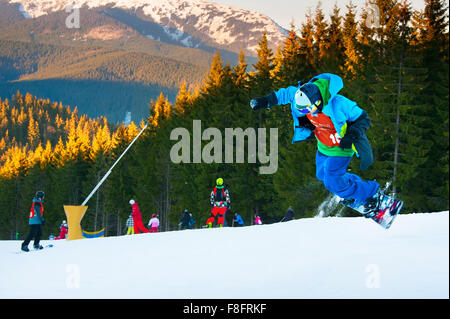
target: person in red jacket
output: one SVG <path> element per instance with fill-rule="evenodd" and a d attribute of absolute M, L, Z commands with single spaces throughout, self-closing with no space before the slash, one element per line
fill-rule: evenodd
<path fill-rule="evenodd" d="M 56 240 L 65 239 L 68 232 L 68 226 L 66 221 L 64 219 L 60 227 L 60 234 L 59 236 L 54 239 Z"/>
<path fill-rule="evenodd" d="M 212 228 L 214 222 L 217 217 L 217 224 L 219 227 L 223 227 L 224 221 L 224 217 L 226 212 L 230 206 L 230 196 L 228 191 L 226 187 L 224 186 L 222 177 L 216 180 L 216 185 L 212 191 L 210 195 L 210 200 L 212 207 L 211 214 L 206 223 L 208 228 Z"/>
<path fill-rule="evenodd" d="M 132 199 L 129 202 L 132 207 L 132 212 L 131 214 L 133 218 L 134 228 L 134 230 L 135 234 L 144 233 L 148 233 L 149 231 L 144 225 L 142 221 L 142 216 L 137 203 Z"/>

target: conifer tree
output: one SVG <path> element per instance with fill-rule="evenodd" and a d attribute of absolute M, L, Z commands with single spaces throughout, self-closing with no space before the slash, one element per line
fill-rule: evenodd
<path fill-rule="evenodd" d="M 342 70 L 344 77 L 350 79 L 354 79 L 356 74 L 356 70 L 355 69 L 359 63 L 359 56 L 357 50 L 357 42 L 358 34 L 357 23 L 355 19 L 356 14 L 355 13 L 356 7 L 351 0 L 347 6 L 347 11 L 345 15 L 343 26 L 343 43 L 345 50 L 345 61 L 344 66 Z"/>

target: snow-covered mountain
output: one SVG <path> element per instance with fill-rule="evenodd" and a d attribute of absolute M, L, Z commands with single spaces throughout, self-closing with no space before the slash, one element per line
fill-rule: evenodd
<path fill-rule="evenodd" d="M 274 46 L 278 45 L 286 35 L 286 31 L 270 18 L 260 13 L 219 4 L 203 0 L 48 0 L 44 1 L 28 0 L 9 0 L 10 4 L 19 4 L 19 9 L 26 18 L 36 18 L 56 12 L 70 12 L 70 8 L 85 8 L 91 10 L 103 10 L 106 15 L 114 16 L 123 22 L 134 27 L 141 33 L 150 38 L 163 41 L 167 39 L 184 46 L 191 47 L 211 46 L 229 49 L 236 52 L 242 47 L 248 53 L 254 53 L 263 31 L 266 30 L 269 42 Z"/>
<path fill-rule="evenodd" d="M 339 298 L 379 298 L 383 299 L 422 298 L 449 298 L 449 212 L 400 215 L 388 231 L 369 220 L 362 217 L 349 217 L 309 218 L 267 225 L 232 228 L 199 229 L 68 241 L 64 240 L 52 241 L 54 247 L 42 251 L 20 252 L 20 241 L 0 241 L 0 298 L 184 298 L 216 299 Z"/>

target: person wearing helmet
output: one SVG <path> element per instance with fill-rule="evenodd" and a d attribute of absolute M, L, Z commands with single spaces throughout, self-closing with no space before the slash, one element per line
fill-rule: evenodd
<path fill-rule="evenodd" d="M 29 251 L 28 245 L 30 241 L 34 239 L 34 243 L 33 247 L 37 250 L 44 249 L 40 244 L 40 240 L 42 233 L 42 225 L 45 225 L 45 221 L 43 217 L 44 208 L 43 205 L 44 197 L 45 195 L 43 191 L 38 191 L 33 199 L 29 215 L 29 222 L 30 230 L 28 235 L 23 243 L 22 242 L 21 249 L 27 252 Z"/>
<path fill-rule="evenodd" d="M 152 214 L 152 217 L 149 222 L 148 225 L 150 228 L 150 233 L 155 232 L 156 234 L 159 224 L 159 220 L 156 214 Z"/>
<path fill-rule="evenodd" d="M 66 220 L 63 220 L 63 221 L 60 226 L 60 234 L 59 236 L 54 239 L 56 240 L 65 239 L 68 232 L 68 226 Z"/>
<path fill-rule="evenodd" d="M 149 231 L 144 225 L 142 221 L 142 216 L 137 203 L 132 199 L 129 202 L 132 207 L 132 212 L 131 214 L 133 218 L 133 225 L 135 234 L 144 233 L 148 233 Z"/>
<path fill-rule="evenodd" d="M 363 216 L 372 217 L 378 212 L 380 199 L 384 197 L 379 185 L 376 181 L 363 181 L 359 176 L 347 172 L 347 168 L 355 152 L 359 156 L 361 170 L 366 170 L 373 162 L 373 154 L 365 132 L 370 127 L 370 120 L 367 112 L 362 109 L 355 102 L 337 93 L 343 88 L 343 80 L 336 74 L 324 73 L 314 77 L 307 83 L 280 89 L 266 96 L 253 99 L 249 103 L 253 110 L 269 108 L 276 105 L 290 104 L 294 125 L 294 133 L 292 143 L 306 140 L 312 138 L 316 139 L 318 148 L 316 155 L 316 176 L 324 185 L 326 189 L 348 202 L 352 202 L 355 206 L 363 207 Z"/>
<path fill-rule="evenodd" d="M 216 185 L 213 189 L 210 195 L 210 200 L 212 207 L 211 214 L 206 223 L 210 229 L 213 225 L 214 222 L 217 218 L 217 224 L 219 227 L 223 227 L 225 214 L 230 205 L 230 196 L 228 190 L 225 188 L 224 183 L 222 178 L 218 178 L 216 181 Z"/>

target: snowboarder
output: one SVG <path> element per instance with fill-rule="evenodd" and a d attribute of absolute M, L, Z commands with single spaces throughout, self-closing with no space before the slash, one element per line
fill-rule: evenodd
<path fill-rule="evenodd" d="M 152 214 L 152 217 L 149 222 L 148 225 L 150 228 L 150 233 L 154 232 L 156 233 L 158 229 L 159 223 L 159 219 L 158 219 L 156 214 Z"/>
<path fill-rule="evenodd" d="M 294 211 L 292 206 L 290 206 L 287 211 L 285 215 L 280 222 L 286 222 L 294 219 Z"/>
<path fill-rule="evenodd" d="M 223 179 L 219 177 L 216 181 L 216 185 L 213 189 L 210 195 L 210 202 L 212 206 L 211 215 L 208 219 L 206 224 L 210 228 L 212 227 L 215 220 L 217 217 L 217 224 L 219 227 L 223 227 L 225 214 L 230 205 L 230 196 L 228 191 L 225 187 L 223 183 Z"/>
<path fill-rule="evenodd" d="M 56 240 L 65 239 L 68 232 L 68 226 L 66 220 L 63 220 L 63 221 L 60 226 L 60 234 L 59 236 L 54 239 Z"/>
<path fill-rule="evenodd" d="M 129 235 L 134 235 L 134 225 L 132 213 L 131 215 L 130 213 L 129 217 L 126 222 L 127 232 L 126 234 Z"/>
<path fill-rule="evenodd" d="M 236 225 L 237 227 L 241 227 L 245 225 L 243 220 L 240 214 L 238 213 L 236 213 L 234 214 L 235 218 L 233 220 L 233 225 Z"/>
<path fill-rule="evenodd" d="M 364 216 L 373 218 L 380 210 L 380 203 L 384 203 L 389 196 L 385 195 L 376 181 L 364 181 L 355 174 L 347 173 L 346 169 L 355 153 L 360 157 L 360 166 L 362 171 L 366 169 L 374 162 L 371 147 L 365 132 L 370 127 L 370 120 L 367 112 L 362 109 L 355 102 L 337 93 L 343 88 L 343 80 L 338 76 L 327 72 L 314 77 L 307 83 L 280 89 L 265 96 L 252 99 L 249 103 L 253 110 L 270 108 L 276 105 L 290 104 L 294 125 L 293 143 L 316 137 L 318 148 L 316 155 L 316 177 L 323 182 L 326 189 L 343 199 L 353 203 L 354 207 L 362 207 L 360 211 Z M 396 209 L 397 214 L 401 206 Z"/>
<path fill-rule="evenodd" d="M 149 231 L 144 225 L 142 221 L 142 216 L 137 203 L 132 199 L 129 202 L 132 207 L 132 211 L 131 215 L 133 216 L 134 232 L 136 234 L 138 234 L 142 232 L 144 233 L 148 233 Z"/>
<path fill-rule="evenodd" d="M 189 228 L 189 223 L 191 216 L 189 213 L 188 209 L 185 209 L 182 214 L 181 220 L 179 224 L 179 229 L 181 230 L 185 230 L 183 229 Z"/>
<path fill-rule="evenodd" d="M 262 221 L 259 215 L 255 214 L 254 216 L 255 220 L 254 218 L 254 224 L 257 225 L 262 225 Z"/>
<path fill-rule="evenodd" d="M 24 251 L 28 252 L 29 250 L 28 245 L 33 238 L 34 240 L 34 249 L 43 249 L 43 246 L 40 245 L 40 238 L 42 234 L 42 228 L 41 230 L 42 225 L 45 225 L 45 221 L 43 217 L 43 213 L 44 209 L 43 205 L 44 197 L 45 195 L 43 191 L 37 191 L 34 198 L 33 198 L 31 207 L 29 215 L 29 219 L 30 231 L 24 242 L 22 243 L 21 248 Z"/>

